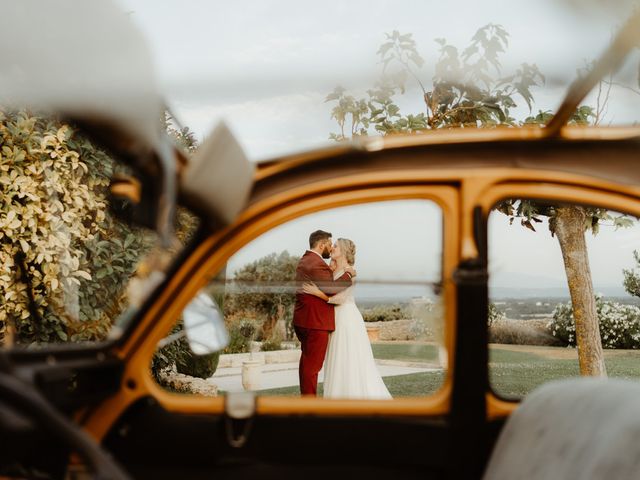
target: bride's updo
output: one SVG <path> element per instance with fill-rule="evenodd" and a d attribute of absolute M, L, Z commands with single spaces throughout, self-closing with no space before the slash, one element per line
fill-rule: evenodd
<path fill-rule="evenodd" d="M 355 262 L 356 247 L 354 242 L 348 239 L 344 238 L 339 238 L 337 241 L 341 251 L 349 265 L 354 266 Z"/>

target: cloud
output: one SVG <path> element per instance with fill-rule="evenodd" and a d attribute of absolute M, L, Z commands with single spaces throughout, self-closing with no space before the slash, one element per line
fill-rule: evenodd
<path fill-rule="evenodd" d="M 305 92 L 240 102 L 224 102 L 198 105 L 191 102 L 176 102 L 172 106 L 182 123 L 189 126 L 202 139 L 219 121 L 223 120 L 228 123 L 251 158 L 255 160 L 283 154 L 296 150 L 306 149 L 328 144 L 328 134 L 336 127 L 329 117 L 329 108 L 324 102 L 325 94 L 318 92 Z"/>

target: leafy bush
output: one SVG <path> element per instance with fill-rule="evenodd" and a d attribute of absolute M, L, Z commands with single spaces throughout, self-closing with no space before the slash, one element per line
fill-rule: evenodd
<path fill-rule="evenodd" d="M 206 355 L 194 355 L 187 346 L 188 355 L 184 355 L 180 362 L 176 362 L 176 368 L 177 372 L 194 377 L 203 378 L 205 379 L 211 377 L 215 372 L 219 362 L 220 352 L 216 352 Z"/>
<path fill-rule="evenodd" d="M 113 321 L 123 310 L 122 291 L 147 245 L 143 233 L 119 221 L 109 212 L 107 195 L 109 183 L 117 165 L 111 158 L 68 125 L 54 118 L 38 117 L 26 111 L 0 111 L 0 241 L 0 296 L 4 299 L 0 311 L 0 325 L 9 325 L 17 343 L 100 340 L 105 338 Z"/>
<path fill-rule="evenodd" d="M 214 374 L 217 368 L 220 352 L 216 352 L 208 355 L 195 355 L 191 350 L 186 338 L 182 336 L 155 352 L 152 362 L 151 369 L 154 376 L 159 383 L 163 383 L 159 375 L 161 371 L 169 369 L 175 366 L 177 372 L 187 375 L 200 378 L 208 378 Z M 183 332 L 183 323 L 180 321 L 174 326 L 169 335 L 181 335 Z"/>
<path fill-rule="evenodd" d="M 222 351 L 227 354 L 242 353 L 246 353 L 250 351 L 250 346 L 258 331 L 258 327 L 255 322 L 248 320 L 243 320 L 232 325 L 229 330 L 229 339 L 230 337 L 229 345 Z"/>
<path fill-rule="evenodd" d="M 114 321 L 128 305 L 125 290 L 130 279 L 155 242 L 156 235 L 122 221 L 111 212 L 118 206 L 109 204 L 109 185 L 114 173 L 131 173 L 69 125 L 54 117 L 41 116 L 25 110 L 8 110 L 0 108 L 0 296 L 4 299 L 0 309 L 0 342 L 13 341 L 17 343 L 105 340 Z M 188 129 L 177 130 L 171 126 L 171 117 L 164 117 L 167 132 L 192 152 L 197 144 Z M 181 209 L 178 213 L 177 235 L 183 243 L 195 228 L 196 218 Z"/>
<path fill-rule="evenodd" d="M 282 341 L 278 338 L 272 338 L 262 342 L 261 349 L 261 351 L 272 351 L 281 350 L 283 349 L 282 345 Z"/>
<path fill-rule="evenodd" d="M 393 304 L 389 305 L 378 305 L 363 310 L 362 315 L 365 322 L 372 322 L 400 320 L 408 319 L 412 318 L 411 312 L 407 305 L 400 304 Z"/>
<path fill-rule="evenodd" d="M 624 305 L 616 302 L 603 300 L 602 296 L 596 295 L 596 308 L 603 348 L 635 349 L 640 348 L 640 308 L 632 305 Z M 571 303 L 558 304 L 554 310 L 553 317 L 548 326 L 552 334 L 566 345 L 571 346 L 576 346 L 575 325 Z"/>
<path fill-rule="evenodd" d="M 521 345 L 554 346 L 562 345 L 562 341 L 550 334 L 546 326 L 546 322 L 541 320 L 511 320 L 507 319 L 502 316 L 492 321 L 489 327 L 489 343 Z"/>

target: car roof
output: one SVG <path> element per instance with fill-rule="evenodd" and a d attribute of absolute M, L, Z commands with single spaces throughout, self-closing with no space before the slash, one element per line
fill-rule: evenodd
<path fill-rule="evenodd" d="M 640 127 L 596 127 L 564 126 L 552 138 L 545 134 L 545 128 L 463 129 L 436 131 L 421 134 L 378 137 L 363 137 L 331 147 L 279 158 L 258 164 L 255 183 L 250 203 L 275 193 L 308 183 L 357 173 L 414 169 L 438 171 L 433 180 L 445 173 L 448 180 L 454 180 L 485 169 L 531 169 L 539 171 L 560 172 L 598 178 L 618 184 L 640 187 L 640 160 L 638 156 L 640 144 Z"/>

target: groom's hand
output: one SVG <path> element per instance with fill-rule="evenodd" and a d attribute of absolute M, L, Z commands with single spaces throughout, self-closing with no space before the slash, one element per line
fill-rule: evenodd
<path fill-rule="evenodd" d="M 355 277 L 356 277 L 356 271 L 352 266 L 348 266 L 345 270 L 346 273 L 349 273 L 352 278 Z"/>

